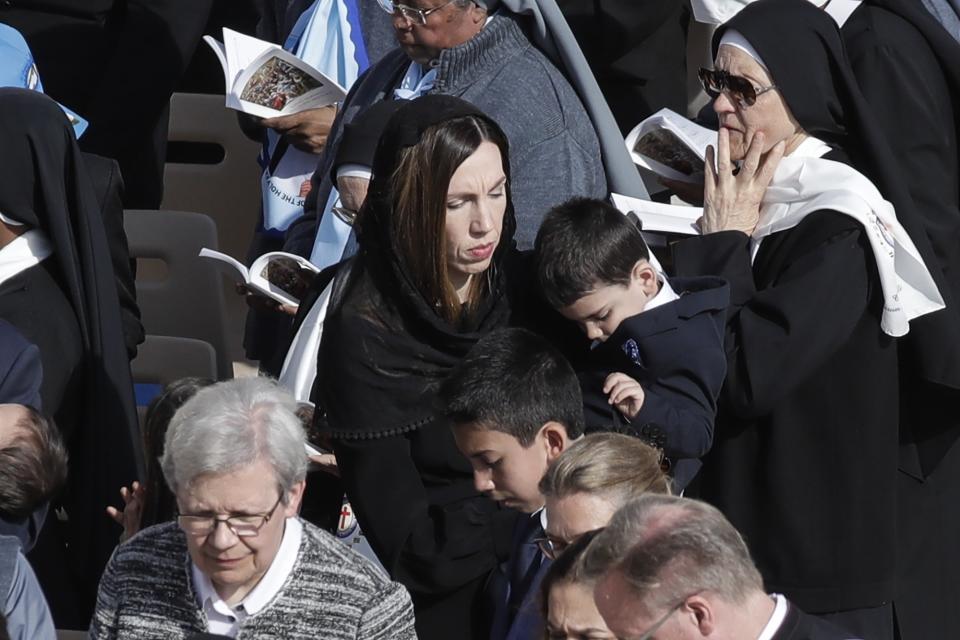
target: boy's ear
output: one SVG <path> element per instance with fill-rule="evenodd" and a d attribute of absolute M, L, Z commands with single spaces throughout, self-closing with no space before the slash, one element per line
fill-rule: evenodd
<path fill-rule="evenodd" d="M 545 448 L 546 446 L 548 460 L 553 461 L 569 446 L 570 442 L 565 426 L 558 422 L 551 421 L 544 424 L 540 432 L 543 437 Z"/>
<path fill-rule="evenodd" d="M 643 293 L 650 297 L 656 294 L 659 289 L 659 278 L 657 273 L 649 261 L 642 259 L 636 262 L 631 272 L 631 278 L 639 284 Z"/>

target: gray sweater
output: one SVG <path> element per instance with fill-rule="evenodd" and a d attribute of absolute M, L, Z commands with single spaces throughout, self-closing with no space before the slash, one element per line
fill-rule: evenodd
<path fill-rule="evenodd" d="M 390 580 L 370 562 L 315 526 L 303 521 L 303 535 L 296 563 L 279 594 L 263 609 L 242 622 L 237 638 L 299 640 L 356 640 L 393 639 L 416 640 L 411 600 L 404 587 Z M 184 639 L 207 630 L 207 621 L 196 596 L 184 534 L 174 522 L 147 528 L 116 549 L 101 580 L 90 636 L 94 639 L 167 640 Z"/>
<path fill-rule="evenodd" d="M 457 96 L 472 103 L 497 122 L 507 135 L 510 145 L 511 187 L 517 218 L 516 240 L 520 248 L 531 248 L 541 220 L 550 208 L 574 196 L 607 197 L 607 187 L 599 145 L 595 130 L 579 98 L 559 70 L 529 41 L 522 28 L 522 18 L 508 12 L 498 13 L 472 40 L 440 53 L 436 83 L 430 93 Z M 383 99 L 390 99 L 412 61 L 398 47 L 372 67 L 354 84 L 333 126 L 313 180 L 313 188 L 307 199 L 306 214 L 288 229 L 285 250 L 309 257 L 312 248 L 318 220 L 332 187 L 330 170 L 345 123 L 349 123 L 368 106 Z"/>

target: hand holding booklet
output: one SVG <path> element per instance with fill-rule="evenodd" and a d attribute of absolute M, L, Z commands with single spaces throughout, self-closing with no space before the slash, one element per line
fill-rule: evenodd
<path fill-rule="evenodd" d="M 334 81 L 294 55 L 271 43 L 225 28 L 222 43 L 208 35 L 203 38 L 216 54 L 224 71 L 226 107 L 256 116 L 267 118 L 289 115 L 310 109 L 319 108 L 343 100 L 347 92 Z"/>
<path fill-rule="evenodd" d="M 704 178 L 703 168 L 705 159 L 706 148 L 709 144 L 716 146 L 717 132 L 699 125 L 674 111 L 664 108 L 650 116 L 637 125 L 626 137 L 625 142 L 630 155 L 636 164 L 666 178 L 685 182 L 702 183 Z"/>
<path fill-rule="evenodd" d="M 249 269 L 229 255 L 204 247 L 199 253 L 199 257 L 213 260 L 223 273 L 234 280 L 238 279 L 252 290 L 285 305 L 298 306 L 300 301 L 310 287 L 314 277 L 320 271 L 311 263 L 302 257 L 283 252 L 272 252 L 264 254 L 255 260 Z"/>

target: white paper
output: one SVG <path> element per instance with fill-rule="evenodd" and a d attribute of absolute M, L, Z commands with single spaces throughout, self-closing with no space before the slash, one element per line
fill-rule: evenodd
<path fill-rule="evenodd" d="M 671 132 L 702 161 L 705 159 L 707 145 L 716 145 L 717 132 L 697 124 L 672 110 L 664 108 L 648 117 L 631 130 L 624 141 L 634 163 L 667 178 L 686 182 L 703 183 L 703 171 L 702 166 L 692 174 L 688 175 L 644 155 L 634 151 L 637 141 L 649 132 L 657 130 L 666 130 Z"/>
<path fill-rule="evenodd" d="M 614 206 L 624 213 L 634 213 L 641 220 L 643 233 L 666 233 L 684 235 L 699 235 L 699 229 L 696 224 L 703 214 L 702 207 L 672 205 L 634 198 L 620 194 L 612 193 L 611 200 Z"/>

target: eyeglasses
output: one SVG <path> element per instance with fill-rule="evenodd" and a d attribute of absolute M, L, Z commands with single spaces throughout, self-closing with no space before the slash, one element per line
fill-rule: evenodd
<path fill-rule="evenodd" d="M 576 539 L 569 541 L 564 541 L 547 536 L 533 539 L 545 557 L 551 560 L 555 560 L 570 546 L 576 542 Z"/>
<path fill-rule="evenodd" d="M 271 518 L 282 500 L 282 492 L 277 501 L 269 511 L 262 514 L 240 515 L 233 515 L 224 517 L 216 516 L 181 514 L 177 516 L 178 524 L 185 533 L 196 536 L 205 536 L 214 532 L 220 523 L 224 523 L 232 533 L 238 537 L 254 537 Z"/>
<path fill-rule="evenodd" d="M 356 210 L 340 206 L 335 206 L 331 208 L 331 212 L 335 215 L 342 221 L 348 225 L 352 226 L 354 223 L 358 214 Z"/>
<path fill-rule="evenodd" d="M 378 0 L 380 7 L 385 11 L 391 14 L 398 15 L 415 24 L 426 25 L 428 16 L 435 12 L 440 10 L 456 1 L 457 0 L 450 0 L 439 6 L 424 10 L 397 3 L 390 0 Z"/>
<path fill-rule="evenodd" d="M 673 607 L 665 614 L 648 630 L 642 635 L 636 638 L 632 638 L 631 640 L 650 640 L 654 635 L 669 619 L 672 615 L 682 607 L 683 607 L 686 602 L 687 598 L 683 598 L 685 599 Z"/>
<path fill-rule="evenodd" d="M 726 91 L 733 100 L 737 102 L 740 107 L 746 107 L 754 105 L 759 96 L 777 87 L 773 85 L 759 88 L 755 87 L 751 81 L 741 76 L 731 74 L 722 70 L 708 69 L 701 67 L 698 74 L 705 92 L 712 98 L 718 97 L 720 93 Z"/>

